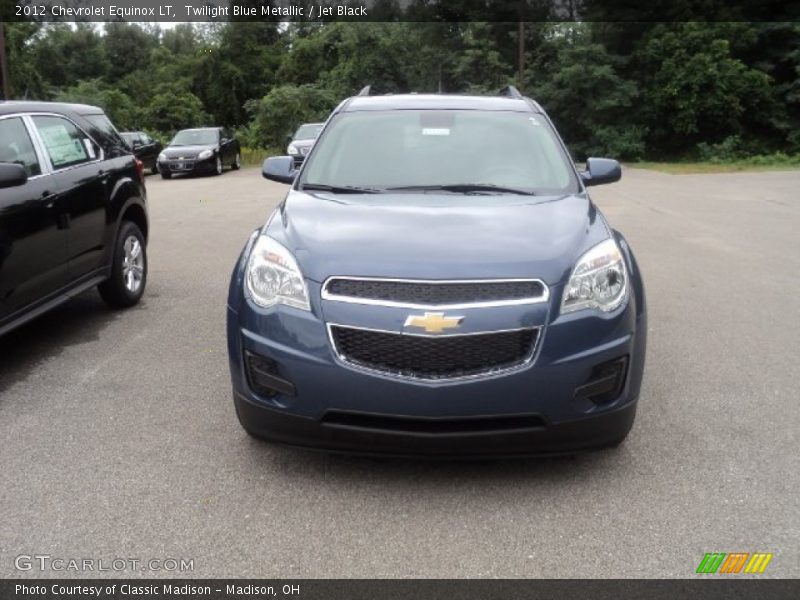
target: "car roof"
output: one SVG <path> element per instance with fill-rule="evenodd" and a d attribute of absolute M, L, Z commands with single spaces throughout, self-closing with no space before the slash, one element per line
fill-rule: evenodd
<path fill-rule="evenodd" d="M 33 101 L 21 101 L 12 100 L 8 101 L 0 101 L 0 115 L 29 112 L 40 112 L 69 113 L 81 115 L 104 114 L 101 108 L 94 106 L 82 104 L 53 102 Z"/>
<path fill-rule="evenodd" d="M 478 110 L 495 111 L 499 110 L 523 112 L 542 112 L 536 103 L 526 98 L 514 98 L 503 96 L 480 96 L 425 94 L 399 94 L 397 95 L 363 96 L 356 96 L 349 99 L 340 110 L 344 112 L 376 110 L 396 110 L 409 109 L 424 110 L 428 109 L 437 110 Z"/>

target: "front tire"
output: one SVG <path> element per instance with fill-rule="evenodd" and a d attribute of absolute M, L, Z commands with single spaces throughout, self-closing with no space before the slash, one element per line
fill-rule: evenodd
<path fill-rule="evenodd" d="M 216 156 L 216 161 L 214 175 L 218 176 L 222 174 L 223 168 L 222 161 L 220 156 Z"/>
<path fill-rule="evenodd" d="M 231 166 L 232 170 L 239 170 L 241 166 L 241 162 L 240 153 L 241 152 L 237 151 L 233 162 Z"/>
<path fill-rule="evenodd" d="M 113 308 L 128 308 L 138 303 L 144 292 L 147 275 L 147 260 L 144 236 L 138 226 L 134 222 L 124 221 L 121 226 L 115 242 L 111 275 L 108 280 L 98 286 L 99 293 L 105 302 Z"/>
<path fill-rule="evenodd" d="M 159 173 L 158 163 L 156 162 L 154 162 L 152 168 L 151 167 L 151 172 L 154 176 L 155 175 Z"/>
<path fill-rule="evenodd" d="M 161 171 L 161 175 L 162 179 L 170 179 L 172 176 L 172 174 L 166 171 Z"/>

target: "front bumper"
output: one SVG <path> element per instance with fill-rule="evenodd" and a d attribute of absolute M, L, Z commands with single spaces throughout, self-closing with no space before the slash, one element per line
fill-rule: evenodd
<path fill-rule="evenodd" d="M 379 321 L 404 319 L 409 310 L 346 304 L 322 300 L 318 283 L 309 282 L 312 312 L 279 306 L 264 311 L 237 294 L 242 282 L 234 273 L 227 315 L 229 355 L 234 400 L 241 424 L 254 435 L 289 444 L 335 451 L 400 455 L 485 456 L 565 453 L 609 446 L 622 440 L 632 425 L 642 379 L 646 341 L 646 320 L 643 291 L 638 283 L 623 306 L 608 315 L 587 311 L 550 318 L 557 313 L 562 288 L 554 285 L 547 304 L 466 311 L 466 322 L 477 322 L 484 331 L 511 325 L 543 327 L 533 360 L 517 369 L 463 380 L 419 381 L 363 370 L 342 362 L 333 350 L 325 326 L 326 321 L 376 327 Z M 279 393 L 268 398 L 255 392 L 248 376 L 246 353 L 266 358 L 276 366 L 278 376 L 293 385 L 292 393 Z M 597 366 L 621 360 L 625 361 L 624 379 L 613 396 L 598 403 L 576 392 L 594 379 Z"/>
<path fill-rule="evenodd" d="M 416 419 L 385 419 L 383 415 L 366 415 L 362 423 L 337 420 L 322 420 L 294 415 L 284 411 L 268 408 L 249 399 L 245 395 L 234 390 L 233 394 L 237 415 L 244 428 L 252 434 L 274 442 L 305 448 L 352 454 L 448 458 L 461 457 L 525 456 L 566 454 L 614 446 L 625 438 L 632 426 L 636 411 L 636 402 L 632 401 L 616 409 L 574 421 L 536 426 L 512 428 L 483 428 L 479 431 L 447 431 L 453 423 L 473 421 L 469 419 L 454 420 L 438 418 Z M 406 427 L 386 426 L 387 423 L 408 423 Z M 440 424 L 442 432 L 435 432 Z"/>
<path fill-rule="evenodd" d="M 216 156 L 211 156 L 213 157 L 201 160 L 195 159 L 171 159 L 158 161 L 158 168 L 161 173 L 182 174 L 190 174 L 211 173 L 216 171 Z"/>

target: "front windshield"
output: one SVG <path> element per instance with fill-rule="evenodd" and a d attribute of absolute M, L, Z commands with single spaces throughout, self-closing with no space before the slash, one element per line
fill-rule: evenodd
<path fill-rule="evenodd" d="M 388 188 L 420 188 L 474 184 L 516 189 L 537 194 L 560 194 L 577 192 L 579 188 L 572 167 L 545 118 L 538 114 L 503 111 L 451 110 L 393 110 L 341 113 L 336 116 L 318 141 L 299 182 L 300 186 L 354 187 L 381 190 Z"/>
<path fill-rule="evenodd" d="M 191 130 L 184 130 L 177 133 L 170 144 L 172 146 L 207 145 L 218 144 L 218 131 L 215 129 L 193 129 Z"/>
<path fill-rule="evenodd" d="M 317 137 L 323 126 L 323 124 L 307 124 L 300 126 L 294 135 L 293 140 L 300 140 L 313 139 Z"/>

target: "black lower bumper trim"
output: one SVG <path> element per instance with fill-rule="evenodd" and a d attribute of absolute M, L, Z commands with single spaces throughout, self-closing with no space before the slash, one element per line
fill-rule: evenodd
<path fill-rule="evenodd" d="M 635 417 L 636 402 L 632 401 L 620 408 L 566 423 L 507 430 L 492 428 L 457 431 L 452 429 L 442 431 L 394 428 L 387 429 L 380 426 L 388 419 L 398 419 L 387 415 L 375 416 L 356 424 L 335 419 L 319 420 L 288 414 L 255 404 L 234 391 L 236 411 L 242 426 L 252 435 L 274 442 L 312 449 L 353 454 L 425 457 L 495 457 L 569 454 L 612 446 L 621 442 L 631 429 Z"/>

